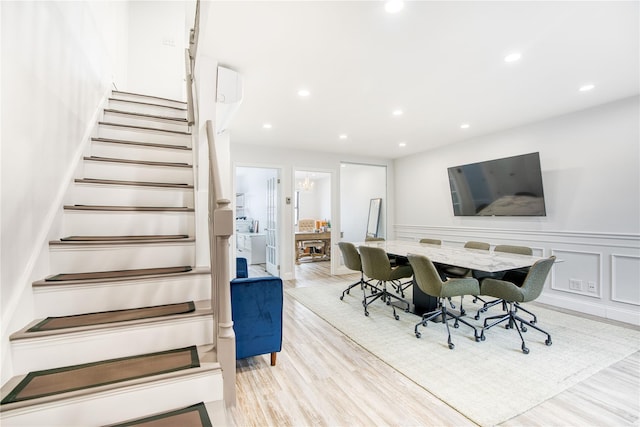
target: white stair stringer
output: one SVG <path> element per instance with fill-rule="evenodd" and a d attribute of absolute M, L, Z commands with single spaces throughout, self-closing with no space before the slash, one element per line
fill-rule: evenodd
<path fill-rule="evenodd" d="M 98 137 L 131 141 L 174 144 L 179 145 L 191 146 L 191 136 L 188 132 L 160 130 L 148 127 L 135 127 L 105 122 L 100 122 L 98 128 Z"/>
<path fill-rule="evenodd" d="M 72 235 L 162 235 L 180 234 L 194 235 L 194 212 L 164 212 L 160 211 L 152 212 L 117 212 L 89 211 L 65 209 L 63 216 L 63 235 L 67 236 Z"/>
<path fill-rule="evenodd" d="M 150 183 L 136 185 L 113 182 L 114 183 L 96 182 L 78 179 L 71 188 L 70 199 L 80 204 L 90 205 L 141 206 L 194 207 L 194 191 L 193 186 L 174 187 L 154 185 Z"/>
<path fill-rule="evenodd" d="M 135 112 L 130 112 L 113 109 L 105 109 L 103 119 L 106 122 L 137 126 L 150 127 L 159 129 L 181 131 L 185 132 L 189 131 L 189 126 L 187 120 L 181 118 L 177 119 L 169 117 L 164 117 L 160 115 L 154 115 Z"/>
<path fill-rule="evenodd" d="M 213 333 L 212 313 L 209 301 L 198 301 L 196 305 L 196 311 L 184 314 L 73 328 L 50 331 L 24 332 L 30 327 L 35 325 L 42 319 L 36 320 L 19 332 L 12 334 L 12 354 L 14 362 L 14 375 L 26 374 L 30 371 L 51 369 L 63 366 L 68 366 L 162 351 L 174 348 L 180 348 L 195 345 L 206 345 L 212 341 Z"/>
<path fill-rule="evenodd" d="M 110 158 L 106 160 L 95 158 L 85 158 L 83 165 L 83 176 L 87 178 L 96 179 L 106 179 L 128 181 L 136 181 L 179 184 L 193 184 L 193 168 L 189 165 L 179 165 L 145 164 L 126 162 L 120 162 L 116 159 Z"/>
<path fill-rule="evenodd" d="M 150 276 L 134 277 L 116 280 L 99 279 L 80 281 L 47 282 L 43 280 L 33 283 L 34 301 L 35 317 L 62 316 L 83 313 L 98 312 L 177 303 L 188 301 L 211 300 L 211 274 L 209 269 L 197 268 L 189 272 Z"/>
<path fill-rule="evenodd" d="M 24 426 L 93 426 L 111 424 L 130 419 L 138 418 L 151 414 L 184 407 L 203 401 L 207 402 L 218 401 L 223 398 L 222 372 L 214 349 L 210 345 L 198 347 L 200 367 L 91 388 L 67 393 L 3 405 L 3 409 L 0 413 L 0 423 L 3 427 Z M 14 386 L 22 378 L 16 377 L 5 386 Z"/>
<path fill-rule="evenodd" d="M 156 105 L 169 107 L 178 108 L 186 110 L 186 102 L 168 99 L 160 97 L 149 95 L 139 94 L 127 92 L 117 91 L 113 91 L 112 96 L 113 99 L 134 101 L 135 102 L 139 102 L 148 103 Z"/>
<path fill-rule="evenodd" d="M 130 100 L 118 99 L 113 97 L 108 100 L 108 108 L 126 112 L 156 115 L 166 117 L 183 119 L 187 119 L 187 112 L 185 107 L 174 107 L 153 103 L 153 100 Z"/>
<path fill-rule="evenodd" d="M 134 160 L 141 160 L 175 162 L 187 163 L 191 164 L 193 160 L 193 155 L 189 145 L 183 143 L 175 144 L 162 144 L 148 143 L 115 139 L 109 139 L 93 138 L 91 143 L 90 152 L 91 156 L 112 158 L 116 157 Z"/>
<path fill-rule="evenodd" d="M 52 271 L 63 273 L 78 273 L 157 268 L 169 266 L 191 266 L 195 264 L 195 239 L 176 239 L 155 243 L 141 243 L 135 242 L 119 243 L 76 243 L 66 242 L 62 244 L 56 242 L 50 243 L 50 267 Z"/>

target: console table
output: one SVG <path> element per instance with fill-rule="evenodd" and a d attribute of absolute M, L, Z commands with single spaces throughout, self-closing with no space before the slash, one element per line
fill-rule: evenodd
<path fill-rule="evenodd" d="M 296 232 L 295 235 L 294 251 L 296 255 L 295 262 L 299 264 L 301 258 L 308 258 L 312 261 L 330 260 L 331 240 L 331 232 L 327 231 L 328 232 Z M 322 245 L 322 249 L 320 253 L 308 253 L 304 252 L 305 246 L 312 242 L 316 242 Z"/>

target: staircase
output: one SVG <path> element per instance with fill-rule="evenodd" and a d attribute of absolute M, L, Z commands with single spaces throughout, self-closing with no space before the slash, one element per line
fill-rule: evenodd
<path fill-rule="evenodd" d="M 176 410 L 204 402 L 212 419 L 223 405 L 222 372 L 214 344 L 214 327 L 211 303 L 211 278 L 209 269 L 195 268 L 194 170 L 186 106 L 183 102 L 114 91 L 78 174 L 69 190 L 63 210 L 62 236 L 49 244 L 51 275 L 33 284 L 35 319 L 11 336 L 11 348 L 15 377 L 1 387 L 0 423 L 4 426 L 23 425 L 39 426 L 107 425 Z M 152 373 L 130 375 L 81 386 L 80 375 L 91 376 L 90 368 L 119 359 L 141 361 Z M 43 379 L 41 373 L 69 371 L 71 385 L 64 388 L 60 379 L 52 382 L 62 390 L 37 389 L 27 398 L 8 401 L 15 386 L 31 378 Z M 153 371 L 154 355 L 185 348 L 196 348 L 195 366 Z M 189 310 L 159 315 L 154 314 L 181 303 Z M 115 373 L 120 376 L 125 370 L 118 368 Z M 65 325 L 57 328 L 42 325 Z"/>

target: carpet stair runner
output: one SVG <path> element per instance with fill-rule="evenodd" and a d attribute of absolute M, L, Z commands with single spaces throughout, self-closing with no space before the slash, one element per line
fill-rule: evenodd
<path fill-rule="evenodd" d="M 74 180 L 74 185 L 86 186 L 83 191 L 70 191 L 62 210 L 64 215 L 62 237 L 50 243 L 52 273 L 33 284 L 36 317 L 11 337 L 14 376 L 1 388 L 0 421 L 2 425 L 163 425 L 212 426 L 207 409 L 213 403 L 222 402 L 222 375 L 213 344 L 213 325 L 210 298 L 210 272 L 195 267 L 194 253 L 183 249 L 195 246 L 193 197 L 182 194 L 194 191 L 190 129 L 187 124 L 185 103 L 123 92 L 113 92 L 95 137 L 90 140 L 90 155 L 83 157 L 85 175 Z M 146 249 L 184 251 L 170 263 Z M 121 267 L 85 271 L 87 265 L 103 265 L 101 259 Z M 108 203 L 95 202 L 104 192 L 99 188 L 108 188 Z M 173 199 L 157 196 L 178 191 Z M 167 218 L 172 218 L 172 226 L 166 227 Z M 94 257 L 95 262 L 86 263 L 87 257 Z"/>

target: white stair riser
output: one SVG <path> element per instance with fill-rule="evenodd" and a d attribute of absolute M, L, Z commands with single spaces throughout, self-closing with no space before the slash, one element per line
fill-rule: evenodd
<path fill-rule="evenodd" d="M 138 245 L 133 244 L 113 246 L 101 246 L 87 245 L 83 247 L 54 246 L 50 247 L 50 266 L 52 272 L 69 273 L 77 273 L 109 271 L 179 266 L 193 266 L 195 262 L 195 243 L 182 243 L 180 244 L 160 244 Z"/>
<path fill-rule="evenodd" d="M 3 427 L 24 426 L 46 426 L 50 427 L 87 426 L 111 424 L 165 411 L 169 408 L 177 409 L 201 402 L 218 401 L 222 399 L 222 374 L 220 369 L 199 372 L 195 374 L 179 376 L 120 389 L 110 390 L 83 396 L 0 413 L 0 423 Z"/>
<path fill-rule="evenodd" d="M 194 212 L 107 212 L 85 211 L 65 211 L 63 218 L 63 232 L 64 236 L 77 235 L 133 235 L 156 234 L 179 234 L 194 235 Z"/>
<path fill-rule="evenodd" d="M 172 162 L 176 162 L 192 164 L 193 160 L 193 154 L 191 150 L 183 150 L 167 148 L 141 146 L 137 145 L 112 143 L 96 141 L 92 141 L 90 152 L 91 156 L 101 157 L 118 158 L 133 160 L 151 161 Z M 187 146 L 185 143 L 181 145 Z"/>
<path fill-rule="evenodd" d="M 83 165 L 84 171 L 83 175 L 85 178 L 100 179 L 165 183 L 186 184 L 193 184 L 193 169 L 186 167 L 174 167 L 134 164 L 86 160 Z"/>
<path fill-rule="evenodd" d="M 108 108 L 123 111 L 135 113 L 148 114 L 174 118 L 187 118 L 187 112 L 182 109 L 178 109 L 174 108 L 135 102 L 130 102 L 113 99 L 110 99 L 108 103 Z"/>
<path fill-rule="evenodd" d="M 101 283 L 90 283 L 70 285 L 33 286 L 35 318 L 42 318 L 50 316 L 61 316 L 84 313 L 106 311 L 177 303 L 188 301 L 211 300 L 211 279 L 209 274 L 195 274 L 186 276 L 178 276 L 139 280 L 130 280 Z"/>
<path fill-rule="evenodd" d="M 171 144 L 191 147 L 191 136 L 182 134 L 131 128 L 105 125 L 100 125 L 98 131 L 98 137 L 120 140 L 142 142 Z"/>
<path fill-rule="evenodd" d="M 180 189 L 138 186 L 120 185 L 108 185 L 75 183 L 72 189 L 71 199 L 75 204 L 96 205 L 123 206 L 153 206 L 176 207 L 194 207 L 194 193 L 193 189 Z"/>
<path fill-rule="evenodd" d="M 153 104 L 161 106 L 165 106 L 181 108 L 186 108 L 186 102 L 175 101 L 146 96 L 137 94 L 121 93 L 114 92 L 110 98 L 116 99 L 133 101 L 145 103 Z"/>
<path fill-rule="evenodd" d="M 135 126 L 151 127 L 156 129 L 173 130 L 185 132 L 189 131 L 189 126 L 185 123 L 156 118 L 124 114 L 106 111 L 104 115 L 103 121 L 113 123 L 123 124 Z"/>
<path fill-rule="evenodd" d="M 26 374 L 31 371 L 49 369 L 147 353 L 158 352 L 173 348 L 180 348 L 192 345 L 205 345 L 213 341 L 213 323 L 212 316 L 203 316 L 141 324 L 124 327 L 114 327 L 79 333 L 49 336 L 36 339 L 20 339 L 12 342 L 12 347 L 14 366 L 14 375 Z"/>

